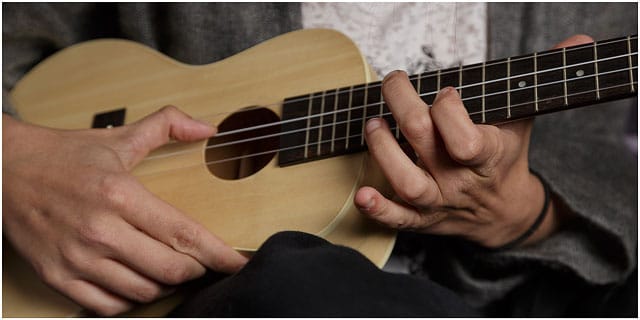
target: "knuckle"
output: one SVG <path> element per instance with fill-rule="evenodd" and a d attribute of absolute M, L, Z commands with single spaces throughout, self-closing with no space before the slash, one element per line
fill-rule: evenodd
<path fill-rule="evenodd" d="M 165 105 L 160 109 L 160 113 L 168 114 L 172 114 L 180 111 L 179 110 L 179 109 L 173 105 Z"/>
<path fill-rule="evenodd" d="M 161 297 L 162 291 L 161 287 L 157 285 L 143 285 L 132 289 L 132 294 L 134 298 L 137 302 L 148 303 L 153 301 Z"/>
<path fill-rule="evenodd" d="M 149 139 L 151 134 L 149 130 L 141 126 L 134 128 L 134 131 L 126 135 L 123 139 L 125 143 L 127 150 L 131 155 L 140 154 L 147 152 L 147 142 Z"/>
<path fill-rule="evenodd" d="M 460 162 L 472 162 L 478 159 L 484 149 L 484 144 L 482 140 L 479 136 L 475 136 L 466 141 L 460 148 L 455 148 L 452 153 L 453 158 Z"/>
<path fill-rule="evenodd" d="M 192 279 L 192 274 L 186 265 L 181 264 L 177 263 L 171 263 L 163 267 L 162 272 L 162 281 L 167 284 L 172 285 L 177 285 L 182 283 L 188 280 Z"/>
<path fill-rule="evenodd" d="M 37 273 L 42 280 L 42 281 L 51 286 L 55 288 L 61 289 L 60 285 L 62 281 L 62 277 L 61 272 L 59 272 L 57 268 L 52 268 L 51 266 L 45 267 L 41 266 L 39 267 L 35 267 Z"/>
<path fill-rule="evenodd" d="M 85 263 L 87 260 L 81 249 L 75 245 L 71 245 L 67 244 L 60 247 L 60 254 L 64 265 L 77 271 L 85 268 Z"/>
<path fill-rule="evenodd" d="M 186 116 L 186 114 L 184 113 L 176 107 L 172 105 L 167 105 L 163 107 L 162 107 L 159 113 L 164 119 L 163 120 L 167 123 L 171 123 L 172 120 L 178 118 Z"/>
<path fill-rule="evenodd" d="M 188 253 L 192 252 L 198 249 L 200 241 L 201 236 L 201 232 L 196 228 L 189 224 L 185 223 L 180 223 L 174 230 L 171 236 L 170 243 L 173 248 L 179 252 Z"/>
<path fill-rule="evenodd" d="M 127 205 L 129 192 L 131 188 L 131 182 L 128 176 L 121 174 L 106 174 L 98 181 L 98 191 L 111 207 L 122 208 Z"/>
<path fill-rule="evenodd" d="M 79 227 L 78 232 L 81 239 L 84 243 L 90 246 L 95 247 L 108 248 L 113 247 L 114 242 L 114 238 L 112 234 L 108 228 L 108 222 L 103 221 L 106 219 L 96 218 L 92 218 L 91 220 L 84 224 Z M 71 248 L 67 250 L 72 253 L 80 250 Z"/>
<path fill-rule="evenodd" d="M 419 114 L 414 116 L 400 124 L 401 129 L 406 138 L 410 141 L 426 141 L 431 133 L 432 127 L 430 121 L 423 115 Z"/>
<path fill-rule="evenodd" d="M 409 203 L 425 203 L 425 200 L 431 200 L 424 198 L 429 195 L 430 187 L 429 183 L 424 179 L 419 179 L 413 178 L 407 180 L 404 184 L 399 187 L 397 191 L 398 195 L 404 200 Z"/>
<path fill-rule="evenodd" d="M 94 222 L 90 222 L 85 224 L 80 227 L 78 232 L 81 238 L 84 243 L 93 244 L 101 244 L 105 242 L 106 237 L 104 231 L 100 225 Z M 75 251 L 72 249 L 63 250 L 63 256 L 67 257 L 67 255 L 71 256 L 71 253 Z"/>

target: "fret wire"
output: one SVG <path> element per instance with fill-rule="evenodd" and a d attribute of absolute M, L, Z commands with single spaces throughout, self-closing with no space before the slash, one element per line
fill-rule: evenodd
<path fill-rule="evenodd" d="M 580 78 L 576 78 L 568 79 L 567 81 L 561 80 L 539 84 L 538 85 L 537 87 L 550 86 L 548 85 L 559 84 L 564 82 L 568 82 L 575 81 L 585 79 L 589 77 L 593 77 L 595 75 L 588 75 Z M 622 69 L 614 70 L 606 72 L 601 73 L 600 75 L 605 75 L 628 70 L 630 68 L 624 68 Z M 513 92 L 530 89 L 533 87 L 529 86 L 525 87 L 513 89 L 510 91 Z M 506 92 L 507 91 L 503 91 L 499 92 L 495 92 L 486 95 L 489 96 L 500 94 L 505 94 Z M 461 100 L 467 100 L 475 98 L 478 98 L 478 96 L 473 96 L 475 97 L 467 97 Z M 637 67 L 633 67 L 633 69 L 637 69 Z"/>
<path fill-rule="evenodd" d="M 218 133 L 216 137 L 243 132 L 251 130 L 258 129 L 275 125 L 283 124 L 297 121 L 306 120 L 303 118 L 296 118 L 285 120 L 275 123 L 264 124 L 246 128 L 223 132 Z M 578 80 L 593 76 L 591 75 L 586 77 L 569 79 L 566 81 L 561 80 L 553 82 L 541 84 L 537 86 L 543 86 Z M 349 121 L 351 118 L 350 114 L 352 101 L 351 94 L 353 90 L 353 86 L 351 86 L 349 90 L 350 94 L 349 99 L 348 110 L 347 108 L 348 116 Z M 601 73 L 601 75 L 630 70 L 629 68 L 622 68 L 624 69 L 613 70 L 605 73 Z M 511 89 L 510 92 L 530 89 L 532 87 L 524 87 L 522 88 Z M 497 92 L 488 94 L 487 96 L 506 93 L 506 91 Z M 428 92 L 420 95 L 421 97 L 427 95 L 437 93 L 435 92 Z M 468 97 L 461 100 L 467 100 L 478 97 Z M 314 115 L 310 117 L 322 116 L 320 115 Z M 637 67 L 632 67 L 631 69 L 637 69 Z M 493 81 L 487 81 L 487 83 L 495 82 Z M 361 108 L 365 106 L 360 106 L 355 108 Z M 504 79 L 497 79 L 502 81 L 506 79 Z M 341 110 L 337 112 L 342 112 L 345 110 Z M 348 126 L 346 130 L 349 130 Z M 518 75 L 519 77 L 523 75 Z M 558 68 L 553 69 L 557 70 Z"/>
<path fill-rule="evenodd" d="M 248 142 L 262 139 L 271 138 L 283 135 L 284 133 L 280 132 L 257 137 L 233 141 L 222 143 L 215 145 L 211 145 L 205 148 L 210 149 L 223 147 L 240 143 L 244 143 Z M 570 96 L 574 96 L 582 94 L 595 92 L 595 90 L 588 90 L 570 94 Z M 505 109 L 508 106 L 498 107 L 489 109 L 485 112 L 493 112 Z M 531 102 L 524 102 L 518 104 L 512 105 L 512 108 L 516 108 L 520 106 L 525 106 Z M 299 132 L 307 129 L 297 129 L 289 131 L 284 134 L 291 134 Z M 605 89 L 609 89 L 627 86 L 627 84 L 621 84 L 623 85 L 618 85 L 606 87 Z M 471 115 L 470 116 L 478 114 L 480 112 L 472 112 L 467 114 Z M 161 158 L 162 156 L 147 157 L 145 160 L 152 158 Z M 185 153 L 184 151 L 179 151 L 169 155 Z M 551 100 L 556 98 L 554 97 L 550 98 L 544 99 L 541 101 Z M 393 114 L 390 112 L 386 112 L 383 116 Z M 338 122 L 338 124 L 343 124 L 348 122 L 343 120 L 342 122 Z M 312 127 L 309 129 L 317 129 L 317 127 Z M 348 135 L 346 136 L 353 137 L 357 137 L 357 135 L 352 136 Z M 339 138 L 336 140 L 340 140 L 344 138 Z M 370 119 L 375 117 L 371 116 Z"/>
<path fill-rule="evenodd" d="M 561 53 L 559 49 L 553 49 L 546 52 L 539 53 L 539 57 Z M 567 51 L 572 51 L 584 49 L 584 45 L 579 46 L 564 48 L 562 49 L 567 49 Z M 530 56 L 522 56 L 524 57 L 519 57 L 515 59 L 511 60 L 515 62 L 522 60 L 530 58 Z M 614 41 L 608 42 L 607 44 L 619 43 L 620 42 L 626 41 L 626 39 L 617 39 Z M 497 61 L 495 61 L 488 64 L 486 65 L 488 66 L 492 66 L 501 62 Z M 628 36 L 628 38 L 633 39 L 637 39 L 637 35 L 635 36 Z"/>
<path fill-rule="evenodd" d="M 534 97 L 535 111 L 537 112 L 539 111 L 538 106 L 538 81 L 537 72 L 537 52 L 534 52 L 533 56 L 534 68 Z"/>
<path fill-rule="evenodd" d="M 510 78 L 503 78 L 490 80 L 485 82 L 485 84 L 488 84 L 500 81 L 511 80 L 515 78 L 530 76 L 543 73 L 555 71 L 559 70 L 566 67 L 556 67 L 554 68 L 546 69 L 538 71 L 537 73 L 533 72 L 526 73 L 517 75 Z M 629 54 L 623 54 L 625 55 L 620 55 L 603 59 L 599 59 L 598 62 L 607 61 L 620 58 L 629 56 Z M 581 62 L 566 66 L 567 68 L 572 67 L 580 66 L 589 64 L 595 61 L 588 61 L 586 62 Z M 481 85 L 484 83 L 475 83 L 473 84 L 465 85 L 462 87 L 467 88 Z M 433 94 L 438 92 L 429 92 L 424 94 Z M 634 54 L 638 52 L 634 52 Z M 458 88 L 454 88 L 457 90 Z"/>
<path fill-rule="evenodd" d="M 599 78 L 598 71 L 598 65 L 597 46 L 597 42 L 594 42 L 593 44 L 594 56 L 594 68 L 595 74 L 596 94 L 596 99 L 599 100 L 600 100 Z"/>
<path fill-rule="evenodd" d="M 441 88 L 441 70 L 438 70 L 437 73 L 437 92 L 439 92 Z"/>
<path fill-rule="evenodd" d="M 365 126 L 365 122 L 367 114 L 367 110 L 368 94 L 368 83 L 365 83 L 365 87 L 363 105 L 363 115 L 362 119 L 361 130 L 364 130 Z M 360 145 L 364 145 L 364 134 L 362 134 L 361 137 L 361 141 Z"/>
<path fill-rule="evenodd" d="M 564 98 L 564 102 L 565 106 L 568 106 L 568 95 L 567 80 L 567 76 L 566 57 L 566 48 L 562 48 L 563 70 L 563 76 L 564 84 L 563 82 Z"/>
<path fill-rule="evenodd" d="M 603 61 L 615 59 L 626 56 L 629 62 L 630 67 L 622 70 L 628 70 L 630 75 L 630 80 L 631 92 L 635 92 L 635 88 L 633 78 L 633 70 L 638 68 L 633 66 L 632 58 L 633 54 L 638 52 L 631 52 L 631 39 L 637 39 L 637 36 L 629 36 L 623 39 L 609 42 L 607 44 L 617 43 L 622 41 L 626 41 L 627 50 L 628 54 L 611 57 L 603 59 L 598 59 L 595 61 Z M 273 123 L 261 125 L 219 133 L 217 136 L 222 136 L 234 133 L 246 131 L 269 126 L 276 125 L 283 123 L 288 123 L 301 120 L 303 120 L 299 118 L 291 119 L 278 122 L 279 123 Z M 567 51 L 576 50 L 583 49 L 584 47 L 578 48 L 570 48 L 567 50 L 567 48 L 562 48 L 562 54 L 565 55 Z M 305 98 L 297 98 L 289 101 L 286 102 L 293 102 L 300 101 Z M 564 73 L 566 73 L 566 60 L 565 60 L 563 68 Z M 545 55 L 557 54 L 559 52 L 549 52 Z M 437 70 L 438 74 L 438 81 L 440 78 L 441 70 Z M 542 72 L 552 71 L 557 69 L 553 68 L 555 69 L 542 70 Z M 353 89 L 352 85 L 350 93 L 350 105 L 351 103 L 351 96 Z M 281 102 L 267 105 L 267 106 L 276 105 Z M 258 106 L 254 108 L 248 108 L 248 110 L 252 110 L 261 106 Z M 497 62 L 487 65 L 497 64 L 503 62 Z M 579 64 L 575 64 L 572 66 L 584 64 L 585 63 L 581 63 Z M 490 82 L 499 80 L 503 79 L 497 79 Z M 308 95 L 313 96 L 313 93 Z M 347 111 L 350 113 L 350 109 Z M 438 88 L 440 85 L 438 83 Z M 510 84 L 508 81 L 508 85 Z M 566 86 L 566 80 L 565 83 Z"/>
<path fill-rule="evenodd" d="M 574 96 L 581 95 L 589 93 L 593 93 L 596 91 L 594 90 L 586 90 L 588 91 L 583 91 L 571 94 L 570 95 L 570 96 Z M 627 86 L 626 82 L 625 84 L 610 86 L 603 88 L 606 89 L 611 89 L 618 88 L 623 86 Z M 503 107 L 498 107 L 490 109 L 487 111 L 490 112 L 499 111 L 507 107 L 505 106 L 501 106 Z M 543 101 L 555 99 L 558 97 L 553 97 L 541 100 L 542 101 Z M 514 106 L 516 107 L 519 105 L 525 105 L 531 102 L 526 102 Z M 470 116 L 478 113 L 476 112 L 474 113 L 469 113 Z"/>
<path fill-rule="evenodd" d="M 235 130 L 223 132 L 215 136 L 234 134 L 242 132 L 249 131 L 246 129 L 255 129 L 267 127 L 275 124 L 271 124 L 261 125 L 249 128 Z M 613 70 L 602 74 L 602 75 L 614 73 L 628 70 L 630 68 L 625 68 L 623 69 Z M 541 86 L 551 85 L 560 83 L 565 81 L 559 80 L 561 81 L 556 81 L 542 84 Z M 224 143 L 222 144 L 210 146 L 206 148 L 212 148 L 225 146 L 230 143 Z M 292 130 L 288 133 L 294 133 L 302 131 L 308 129 L 307 128 L 303 129 Z M 340 122 L 337 124 L 348 123 L 352 122 L 352 121 L 349 115 L 348 120 Z M 501 91 L 503 92 L 499 92 L 488 94 L 487 96 L 506 93 L 506 91 Z M 528 87 L 511 90 L 516 91 L 522 90 L 529 89 Z M 264 137 L 271 137 L 283 134 L 281 133 L 270 135 Z M 487 112 L 494 110 L 508 108 L 505 106 L 501 108 L 491 109 Z M 478 97 L 468 97 L 462 100 L 472 99 Z M 579 80 L 576 78 L 568 80 L 569 81 Z M 287 122 L 279 122 L 275 125 L 285 123 Z M 348 114 L 350 114 L 350 108 L 346 110 L 348 110 Z M 147 159 L 154 158 L 153 156 L 151 157 L 147 157 Z M 156 157 L 160 158 L 162 156 L 154 156 Z M 390 112 L 383 115 L 391 114 Z M 633 69 L 637 69 L 637 67 L 633 67 Z M 349 127 L 347 124 L 347 132 Z M 237 141 L 240 142 L 247 142 L 245 141 Z M 576 95 L 575 93 L 570 95 Z M 511 107 L 515 107 L 512 104 Z M 613 87 L 618 87 L 617 85 Z M 612 86 L 608 88 L 613 88 Z M 592 90 L 588 92 L 593 92 Z M 342 110 L 337 112 L 342 112 Z M 299 118 L 295 120 L 300 120 Z"/>
<path fill-rule="evenodd" d="M 301 146 L 291 146 L 288 147 L 271 150 L 255 153 L 247 155 L 238 156 L 230 158 L 223 159 L 206 162 L 205 165 L 209 165 L 228 161 L 232 161 L 267 154 L 284 151 L 295 149 Z M 582 92 L 571 94 L 572 95 L 586 94 L 587 93 L 594 92 L 594 90 L 590 90 Z M 603 89 L 610 89 L 623 86 L 627 86 L 627 84 L 622 85 L 618 85 L 605 88 Z M 338 139 L 347 139 L 357 137 L 357 135 L 352 136 L 347 136 L 343 138 Z M 501 108 L 491 109 L 490 111 L 496 111 Z M 177 169 L 183 169 L 187 167 L 175 168 Z M 326 141 L 319 141 L 318 143 L 323 143 Z M 171 169 L 167 169 L 163 171 L 173 170 Z M 199 162 L 197 165 L 201 165 Z M 513 106 L 517 107 L 518 105 Z M 524 104 L 528 104 L 528 102 Z"/>
<path fill-rule="evenodd" d="M 510 87 L 511 81 L 507 80 L 507 118 L 511 118 L 511 85 Z M 511 75 L 511 69 L 510 71 L 511 65 L 511 58 L 507 58 L 507 77 L 505 78 L 510 79 Z"/>
<path fill-rule="evenodd" d="M 561 67 L 558 67 L 547 69 L 540 70 L 536 72 L 531 72 L 518 75 L 514 77 L 519 77 L 532 76 L 538 74 L 559 70 L 565 66 Z M 604 58 L 596 60 L 600 62 L 626 57 L 630 58 L 633 54 L 637 54 L 637 52 L 631 52 L 631 53 Z M 585 65 L 595 61 L 588 61 L 586 62 L 581 62 L 566 66 L 567 67 L 566 68 Z M 463 85 L 462 88 L 467 88 L 482 85 L 482 83 L 473 83 L 475 84 Z M 487 81 L 487 84 L 499 81 L 503 81 L 508 78 L 501 78 Z M 497 65 L 501 63 L 503 64 L 506 62 L 492 62 L 494 63 L 486 64 L 486 66 L 493 66 Z M 441 73 L 442 70 L 437 70 L 437 74 L 450 74 L 451 70 L 445 73 Z M 473 70 L 471 69 L 481 68 L 481 66 L 474 66 L 467 69 L 468 70 Z M 512 62 L 522 60 L 525 58 L 521 58 L 519 59 L 511 59 Z M 562 54 L 562 51 L 553 53 L 556 54 Z M 438 92 L 440 89 L 440 84 L 438 81 Z M 546 55 L 539 54 L 538 57 L 542 57 Z M 456 87 L 455 89 L 457 90 L 461 89 Z M 412 77 L 416 75 L 410 76 L 411 81 Z M 440 76 L 436 76 L 439 80 Z M 430 92 L 430 94 L 435 92 Z"/>
<path fill-rule="evenodd" d="M 544 52 L 538 54 L 538 57 L 543 57 L 549 55 L 560 54 L 563 50 L 557 49 L 553 49 L 548 51 Z M 579 46 L 564 48 L 568 51 L 572 51 L 584 49 L 584 45 Z M 524 57 L 511 58 L 512 62 L 515 62 L 531 58 L 531 56 L 522 56 Z M 615 41 L 608 42 L 607 44 L 617 43 L 627 41 L 626 37 L 625 39 L 618 39 Z M 493 66 L 497 64 L 504 63 L 500 61 L 494 61 L 486 64 L 489 66 Z M 636 39 L 638 36 L 632 36 L 627 37 L 631 39 Z M 475 66 L 470 69 L 479 68 L 479 66 Z M 457 72 L 455 71 L 449 71 L 452 72 Z"/>
<path fill-rule="evenodd" d="M 630 55 L 637 54 L 637 52 L 631 52 L 630 49 L 628 54 L 621 55 L 598 60 L 599 62 L 624 57 L 630 57 Z M 550 52 L 545 52 L 539 55 L 540 57 L 553 54 L 560 54 L 563 52 L 559 50 L 557 51 L 553 50 Z M 585 49 L 583 47 L 575 48 L 570 47 L 562 49 L 569 49 L 565 51 L 572 51 L 581 49 Z M 496 61 L 487 64 L 487 66 L 491 66 L 499 64 L 504 62 L 500 61 Z M 522 60 L 531 57 L 521 57 L 515 59 L 511 58 L 511 62 Z M 256 107 L 274 106 L 279 104 L 282 102 L 277 102 L 265 105 Z M 627 41 L 626 39 L 615 40 L 606 44 L 619 43 L 617 42 Z M 572 65 L 566 67 L 570 67 L 584 64 L 586 63 L 579 63 Z M 556 69 L 543 70 L 540 72 L 553 71 L 558 70 Z M 291 100 L 287 102 L 298 102 L 302 100 Z M 630 37 L 628 39 L 637 39 L 637 36 Z M 499 81 L 505 79 L 497 79 L 491 81 Z M 517 75 L 520 76 L 526 76 L 530 74 L 528 74 Z M 474 67 L 470 67 L 470 69 L 479 68 L 476 66 Z M 442 70 L 437 70 L 437 73 L 440 74 Z M 250 108 L 243 111 L 248 111 L 253 110 Z M 375 86 L 379 86 L 382 84 L 380 82 Z M 479 85 L 478 83 L 473 85 Z M 298 99 L 304 99 L 303 97 Z"/>
<path fill-rule="evenodd" d="M 544 52 L 538 54 L 538 57 L 543 57 L 549 55 L 560 54 L 562 50 L 558 49 L 553 49 L 548 51 Z M 572 51 L 584 49 L 587 44 L 574 47 L 562 48 L 568 51 Z M 512 58 L 512 62 L 515 62 L 531 58 L 531 56 L 524 56 L 516 58 Z M 619 43 L 620 42 L 627 41 L 626 37 L 625 39 L 616 39 L 615 41 L 607 42 L 607 44 Z M 487 66 L 492 66 L 504 62 L 498 61 L 494 61 L 487 64 Z M 637 36 L 628 36 L 628 38 L 633 39 L 637 39 Z M 478 66 L 475 66 L 470 69 L 479 68 Z"/>
<path fill-rule="evenodd" d="M 251 138 L 223 143 L 220 144 L 207 146 L 205 149 L 209 149 L 222 147 L 230 145 L 274 137 L 283 135 L 284 134 L 290 134 L 302 131 L 302 130 L 315 129 L 313 128 L 306 129 L 300 129 L 292 130 L 288 132 L 284 133 L 281 132 L 267 135 L 255 138 Z M 181 151 L 175 152 L 159 155 L 147 157 L 143 161 L 151 160 L 169 157 L 192 152 L 188 150 L 186 151 Z M 293 146 L 285 148 L 276 150 L 267 151 L 259 154 L 266 154 L 278 151 L 290 150 L 291 149 L 299 148 L 301 146 Z M 587 90 L 589 91 L 578 92 L 570 95 L 579 95 L 595 91 L 593 90 Z M 628 84 L 624 84 L 622 85 L 610 86 L 603 89 L 610 89 L 625 86 Z M 237 159 L 224 159 L 222 160 L 215 160 L 218 162 L 211 162 L 206 164 L 216 163 L 226 161 L 235 160 Z M 495 108 L 488 111 L 491 112 L 506 108 L 506 106 Z M 626 68 L 618 70 L 612 72 L 626 71 Z M 519 105 L 525 105 L 530 102 L 520 103 Z M 391 112 L 384 114 L 385 115 L 391 114 Z M 470 116 L 476 113 L 469 113 Z M 344 138 L 338 138 L 339 141 Z M 519 107 L 515 105 L 511 107 Z M 200 152 L 200 148 L 196 151 Z M 554 98 L 550 98 L 546 100 L 553 99 Z M 344 121 L 339 123 L 346 123 Z M 634 69 L 638 69 L 635 66 Z M 349 134 L 347 137 L 351 137 Z"/>
<path fill-rule="evenodd" d="M 399 139 L 400 135 L 400 133 L 399 126 L 396 126 L 395 131 L 395 135 L 396 139 Z M 384 100 L 380 100 L 382 101 L 381 104 L 381 109 L 382 111 L 382 107 L 384 103 Z M 381 114 L 380 116 L 381 118 L 385 115 Z M 420 93 L 419 95 L 418 93 L 419 97 L 421 97 Z M 381 95 L 382 98 L 382 93 Z M 380 91 L 382 92 L 382 90 Z"/>
<path fill-rule="evenodd" d="M 307 125 L 305 139 L 304 156 L 305 160 L 307 157 L 308 159 L 309 136 L 310 134 L 311 116 L 313 98 L 314 94 L 312 93 L 311 92 L 308 107 L 308 111 L 307 113 L 309 116 L 307 120 Z"/>
<path fill-rule="evenodd" d="M 379 105 L 380 103 L 379 109 L 379 113 L 380 117 L 382 117 L 384 112 L 383 108 L 384 106 L 384 99 L 381 88 L 379 91 L 380 92 L 379 99 Z"/>
<path fill-rule="evenodd" d="M 459 92 L 459 96 L 462 97 L 462 90 L 463 86 L 462 81 L 462 75 L 463 67 L 462 63 L 459 67 L 459 86 L 458 84 Z"/>
<path fill-rule="evenodd" d="M 629 68 L 630 78 L 631 92 L 635 92 L 635 89 L 633 83 L 633 72 L 631 68 L 633 67 L 631 52 L 631 38 L 629 35 L 627 38 L 627 50 L 629 54 L 628 55 L 628 59 L 630 70 Z"/>
<path fill-rule="evenodd" d="M 483 61 L 482 66 L 482 123 L 486 123 L 485 110 L 485 79 L 486 81 L 485 75 L 486 67 L 485 69 L 485 64 Z"/>
<path fill-rule="evenodd" d="M 337 116 L 337 111 L 339 96 L 339 89 L 336 89 L 335 94 L 334 102 L 334 106 L 333 111 L 334 109 L 333 118 L 332 130 L 331 147 L 331 153 L 333 153 L 335 149 L 335 139 Z"/>
<path fill-rule="evenodd" d="M 298 118 L 289 119 L 274 123 L 265 124 L 261 125 L 218 133 L 216 136 L 219 137 L 231 134 L 253 130 L 261 128 L 303 120 L 304 119 Z M 599 60 L 600 61 L 615 59 L 626 56 L 629 59 L 631 66 L 630 68 L 622 69 L 620 70 L 629 70 L 630 74 L 632 75 L 635 68 L 631 62 L 631 55 L 637 52 L 631 52 L 630 48 L 630 44 L 628 41 L 627 44 L 629 54 L 621 55 Z M 349 107 L 352 103 L 352 98 L 353 86 L 351 86 L 349 90 Z M 439 83 L 441 70 L 437 70 L 438 75 L 437 79 Z M 297 100 L 292 100 L 286 102 L 294 102 L 301 101 L 302 98 L 298 98 Z M 541 72 L 544 72 L 557 70 L 557 67 L 552 69 L 545 70 Z M 350 119 L 351 107 L 348 110 L 348 119 Z M 500 81 L 505 79 L 496 79 L 489 82 Z M 578 63 L 570 66 L 577 66 L 585 63 Z M 422 95 L 432 94 L 428 92 Z M 347 132 L 349 131 L 349 127 L 347 125 Z M 562 68 L 571 67 L 569 66 L 565 66 Z M 633 88 L 633 80 L 631 85 Z M 631 40 L 631 37 L 627 38 Z M 347 142 L 347 148 L 348 146 L 348 140 Z M 342 110 L 338 112 L 342 112 Z"/>
<path fill-rule="evenodd" d="M 419 96 L 421 89 L 421 78 L 422 78 L 420 74 L 418 74 L 417 81 L 417 86 L 416 90 Z"/>
<path fill-rule="evenodd" d="M 322 132 L 324 116 L 320 116 L 319 119 L 320 121 L 318 133 L 318 141 L 322 141 Z M 325 101 L 326 91 L 323 91 L 322 93 L 321 106 L 320 115 L 324 115 L 324 111 Z M 321 145 L 319 142 L 316 149 L 316 153 L 317 155 L 321 154 Z"/>
<path fill-rule="evenodd" d="M 349 87 L 349 96 L 347 110 L 348 110 L 347 115 L 346 135 L 348 137 L 350 133 L 351 113 L 352 104 L 353 90 L 354 86 Z M 346 139 L 346 144 L 345 148 L 348 149 L 349 147 L 349 139 Z"/>

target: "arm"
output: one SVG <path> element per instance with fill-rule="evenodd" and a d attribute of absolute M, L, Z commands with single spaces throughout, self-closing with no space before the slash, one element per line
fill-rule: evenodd
<path fill-rule="evenodd" d="M 129 172 L 150 151 L 169 141 L 170 137 L 184 141 L 203 139 L 215 134 L 215 128 L 191 119 L 173 107 L 167 107 L 133 124 L 113 129 L 65 131 L 32 126 L 3 114 L 3 228 L 8 239 L 33 266 L 45 282 L 83 306 L 104 315 L 112 315 L 128 310 L 134 302 L 149 302 L 167 294 L 173 285 L 201 276 L 207 268 L 224 272 L 235 272 L 244 265 L 246 259 L 198 224 L 146 190 Z"/>

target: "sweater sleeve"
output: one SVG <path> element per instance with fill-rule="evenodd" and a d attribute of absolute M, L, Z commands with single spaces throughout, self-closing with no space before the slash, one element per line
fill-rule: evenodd
<path fill-rule="evenodd" d="M 16 115 L 10 101 L 9 94 L 17 82 L 31 69 L 45 58 L 61 49 L 90 37 L 97 37 L 104 34 L 104 25 L 96 18 L 101 10 L 109 9 L 104 5 L 88 4 L 69 4 L 63 5 L 47 3 L 7 3 L 3 5 L 2 19 L 3 17 L 2 57 L 3 71 L 2 75 L 3 97 L 3 113 Z"/>
<path fill-rule="evenodd" d="M 575 216 L 565 228 L 537 245 L 511 251 L 503 254 L 512 258 L 527 258 L 551 264 L 559 264 L 573 271 L 589 283 L 604 284 L 618 281 L 630 273 L 636 266 L 637 232 L 637 157 L 625 144 L 624 139 L 631 108 L 637 105 L 637 99 L 628 99 L 539 117 L 535 120 L 530 149 L 530 166 L 544 177 L 551 187 L 552 191 Z M 493 39 L 503 42 L 511 41 L 511 50 L 516 43 L 521 51 L 543 50 L 573 34 L 587 33 L 597 40 L 633 34 L 637 28 L 637 3 L 615 4 L 542 3 L 538 4 L 501 5 L 489 6 Z M 520 13 L 519 25 L 503 33 L 510 11 Z M 499 44 L 496 40 L 491 46 L 497 51 Z M 611 23 L 614 21 L 627 21 L 624 23 Z"/>
<path fill-rule="evenodd" d="M 417 235 L 406 235 L 408 242 L 401 237 L 398 242 L 406 253 L 420 252 L 413 261 L 414 272 L 422 273 L 457 292 L 468 302 L 477 307 L 490 307 L 522 292 L 522 288 L 542 283 L 553 287 L 544 293 L 555 296 L 572 279 L 587 287 L 612 286 L 625 281 L 637 266 L 637 156 L 625 143 L 625 135 L 630 122 L 631 108 L 637 108 L 637 99 L 633 98 L 540 116 L 535 119 L 529 154 L 530 166 L 547 181 L 555 198 L 571 213 L 572 217 L 562 228 L 548 238 L 534 245 L 498 252 L 485 250 L 463 240 L 444 237 Z M 493 59 L 545 50 L 573 34 L 588 34 L 598 40 L 633 34 L 637 27 L 637 3 L 599 4 L 593 3 L 493 3 L 488 6 L 490 50 L 489 55 Z M 545 275 L 554 275 L 563 281 L 549 280 Z"/>

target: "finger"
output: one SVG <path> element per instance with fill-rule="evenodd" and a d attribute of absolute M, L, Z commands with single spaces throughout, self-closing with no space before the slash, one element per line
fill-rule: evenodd
<path fill-rule="evenodd" d="M 159 282 L 170 285 L 176 285 L 202 276 L 206 270 L 197 260 L 189 255 L 178 252 L 165 244 L 151 237 L 121 220 L 112 221 L 113 228 L 119 230 L 118 241 L 110 245 L 111 253 L 112 257 L 128 267 L 133 269 L 140 274 Z M 140 285 L 148 288 L 149 284 L 140 283 Z"/>
<path fill-rule="evenodd" d="M 493 127 L 482 128 L 473 123 L 456 90 L 450 86 L 441 90 L 436 97 L 431 108 L 431 115 L 439 133 L 443 140 L 447 151 L 451 158 L 462 165 L 476 167 L 487 163 L 497 153 L 499 145 L 498 141 L 497 128 Z M 493 135 L 489 133 L 492 129 L 497 132 Z"/>
<path fill-rule="evenodd" d="M 152 150 L 166 144 L 172 138 L 181 141 L 194 141 L 206 138 L 212 136 L 216 133 L 217 129 L 209 124 L 204 122 L 192 119 L 191 117 L 173 106 L 166 106 L 159 111 L 152 114 L 125 128 L 122 132 L 124 138 L 122 142 L 126 145 L 121 149 L 128 151 L 122 154 L 125 164 L 130 168 L 140 161 L 142 158 Z"/>
<path fill-rule="evenodd" d="M 426 158 L 427 156 L 436 152 L 435 148 L 437 139 L 427 105 L 419 97 L 415 89 L 410 82 L 406 73 L 401 71 L 394 71 L 385 77 L 382 88 L 384 98 L 398 125 L 403 134 L 420 158 Z"/>
<path fill-rule="evenodd" d="M 159 199 L 140 185 L 136 185 L 135 195 L 128 205 L 131 214 L 125 216 L 127 222 L 177 251 L 193 257 L 203 265 L 214 270 L 230 273 L 236 272 L 246 263 L 247 259 L 215 236 L 202 226 L 167 203 Z"/>
<path fill-rule="evenodd" d="M 132 305 L 131 303 L 87 281 L 81 280 L 68 280 L 64 285 L 61 291 L 67 295 L 73 300 L 84 307 L 97 313 L 102 316 L 113 316 L 131 309 Z M 56 288 L 60 290 L 62 288 Z"/>
<path fill-rule="evenodd" d="M 575 35 L 570 37 L 554 46 L 554 48 L 560 48 L 573 46 L 590 43 L 594 42 L 594 41 L 590 36 L 586 35 L 578 34 L 580 35 Z"/>
<path fill-rule="evenodd" d="M 441 199 L 438 187 L 431 176 L 413 163 L 409 157 L 404 153 L 389 130 L 388 126 L 384 120 L 377 118 L 368 121 L 365 128 L 365 136 L 370 153 L 375 160 L 379 165 L 385 176 L 399 197 L 413 205 L 429 206 L 439 203 Z"/>
<path fill-rule="evenodd" d="M 120 296 L 136 302 L 145 303 L 151 302 L 167 294 L 169 290 L 118 262 L 110 259 L 105 258 L 94 261 L 92 266 L 86 270 L 82 270 L 87 280 Z"/>
<path fill-rule="evenodd" d="M 361 212 L 382 224 L 392 228 L 410 230 L 425 231 L 430 227 L 441 222 L 449 215 L 443 211 L 432 213 L 420 213 L 413 207 L 403 205 L 390 200 L 386 198 L 373 188 L 369 187 L 362 187 L 357 191 L 354 201 Z"/>

